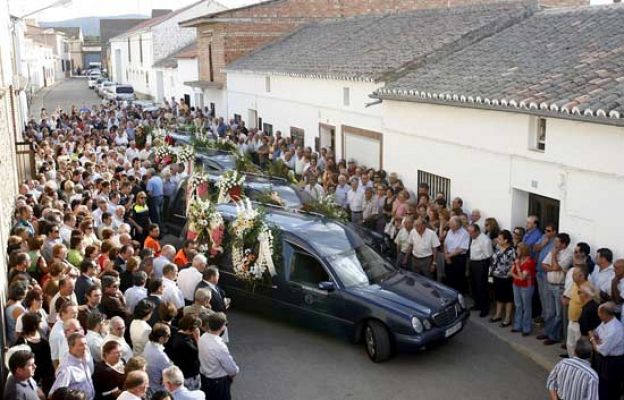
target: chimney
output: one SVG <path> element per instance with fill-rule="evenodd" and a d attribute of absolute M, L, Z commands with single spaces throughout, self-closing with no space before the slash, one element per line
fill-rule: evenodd
<path fill-rule="evenodd" d="M 152 13 L 151 18 L 154 18 L 162 16 L 172 12 L 172 10 L 170 9 L 152 9 Z"/>

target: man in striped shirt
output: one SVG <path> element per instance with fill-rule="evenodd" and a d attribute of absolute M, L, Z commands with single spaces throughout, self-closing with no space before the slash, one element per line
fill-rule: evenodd
<path fill-rule="evenodd" d="M 550 391 L 550 400 L 598 400 L 598 376 L 591 366 L 589 360 L 592 355 L 592 346 L 586 338 L 582 338 L 577 341 L 575 349 L 575 355 L 573 358 L 565 359 L 559 362 L 550 373 L 547 380 L 547 389 Z"/>

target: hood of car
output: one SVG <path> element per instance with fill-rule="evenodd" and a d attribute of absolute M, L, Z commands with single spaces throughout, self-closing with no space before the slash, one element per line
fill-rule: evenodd
<path fill-rule="evenodd" d="M 369 301 L 373 301 L 382 307 L 403 313 L 407 316 L 416 313 L 423 315 L 432 315 L 457 301 L 457 292 L 450 288 L 411 272 L 400 270 L 381 283 L 367 286 L 355 287 L 346 290 L 359 297 L 363 297 Z"/>

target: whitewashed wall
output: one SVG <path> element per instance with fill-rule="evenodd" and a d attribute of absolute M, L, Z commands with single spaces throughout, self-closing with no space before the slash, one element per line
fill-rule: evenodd
<path fill-rule="evenodd" d="M 257 111 L 257 115 L 262 118 L 264 123 L 272 124 L 274 132 L 279 130 L 287 136 L 292 126 L 305 130 L 305 145 L 314 147 L 314 139 L 319 136 L 319 123 L 336 126 L 336 154 L 342 155 L 341 130 L 342 125 L 380 132 L 382 125 L 381 110 L 377 105 L 366 109 L 365 105 L 373 101 L 367 96 L 380 85 L 376 84 L 350 81 L 296 78 L 283 76 L 270 76 L 270 92 L 266 91 L 265 75 L 246 74 L 233 72 L 227 72 L 227 100 L 228 104 L 227 117 L 232 118 L 234 114 L 240 114 L 245 121 L 250 109 Z M 343 90 L 346 86 L 350 89 L 350 106 L 343 105 Z M 216 110 L 218 115 L 223 115 Z"/>
<path fill-rule="evenodd" d="M 451 179 L 452 196 L 462 196 L 467 209 L 478 208 L 487 216 L 494 216 L 506 228 L 522 224 L 527 213 L 526 191 L 560 200 L 560 230 L 570 233 L 574 241 L 586 240 L 593 248 L 610 247 L 620 256 L 624 256 L 624 231 L 619 225 L 619 199 L 624 199 L 624 160 L 618 155 L 624 147 L 624 130 L 618 127 L 548 118 L 546 152 L 537 152 L 529 149 L 531 117 L 527 115 L 405 102 L 385 101 L 378 107 L 383 114 L 384 151 L 385 169 L 399 173 L 406 184 L 413 187 L 417 184 L 417 170 L 423 170 Z"/>

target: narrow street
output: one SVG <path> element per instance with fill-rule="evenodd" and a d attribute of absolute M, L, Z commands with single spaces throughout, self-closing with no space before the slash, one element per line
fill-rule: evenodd
<path fill-rule="evenodd" d="M 360 400 L 397 399 L 445 399 L 449 398 L 478 399 L 542 399 L 546 397 L 545 382 L 548 372 L 475 323 L 469 322 L 464 331 L 442 345 L 414 354 L 401 354 L 382 364 L 374 364 L 368 358 L 363 347 L 325 334 L 312 331 L 284 322 L 237 311 L 235 303 L 229 315 L 230 349 L 242 371 L 232 385 L 233 399 L 250 400 L 256 399 L 286 400 L 355 399 Z M 49 109 L 59 106 L 68 109 L 75 103 L 79 108 L 84 102 L 89 106 L 100 101 L 83 79 L 71 79 L 57 85 L 35 99 L 35 104 L 41 104 Z"/>

